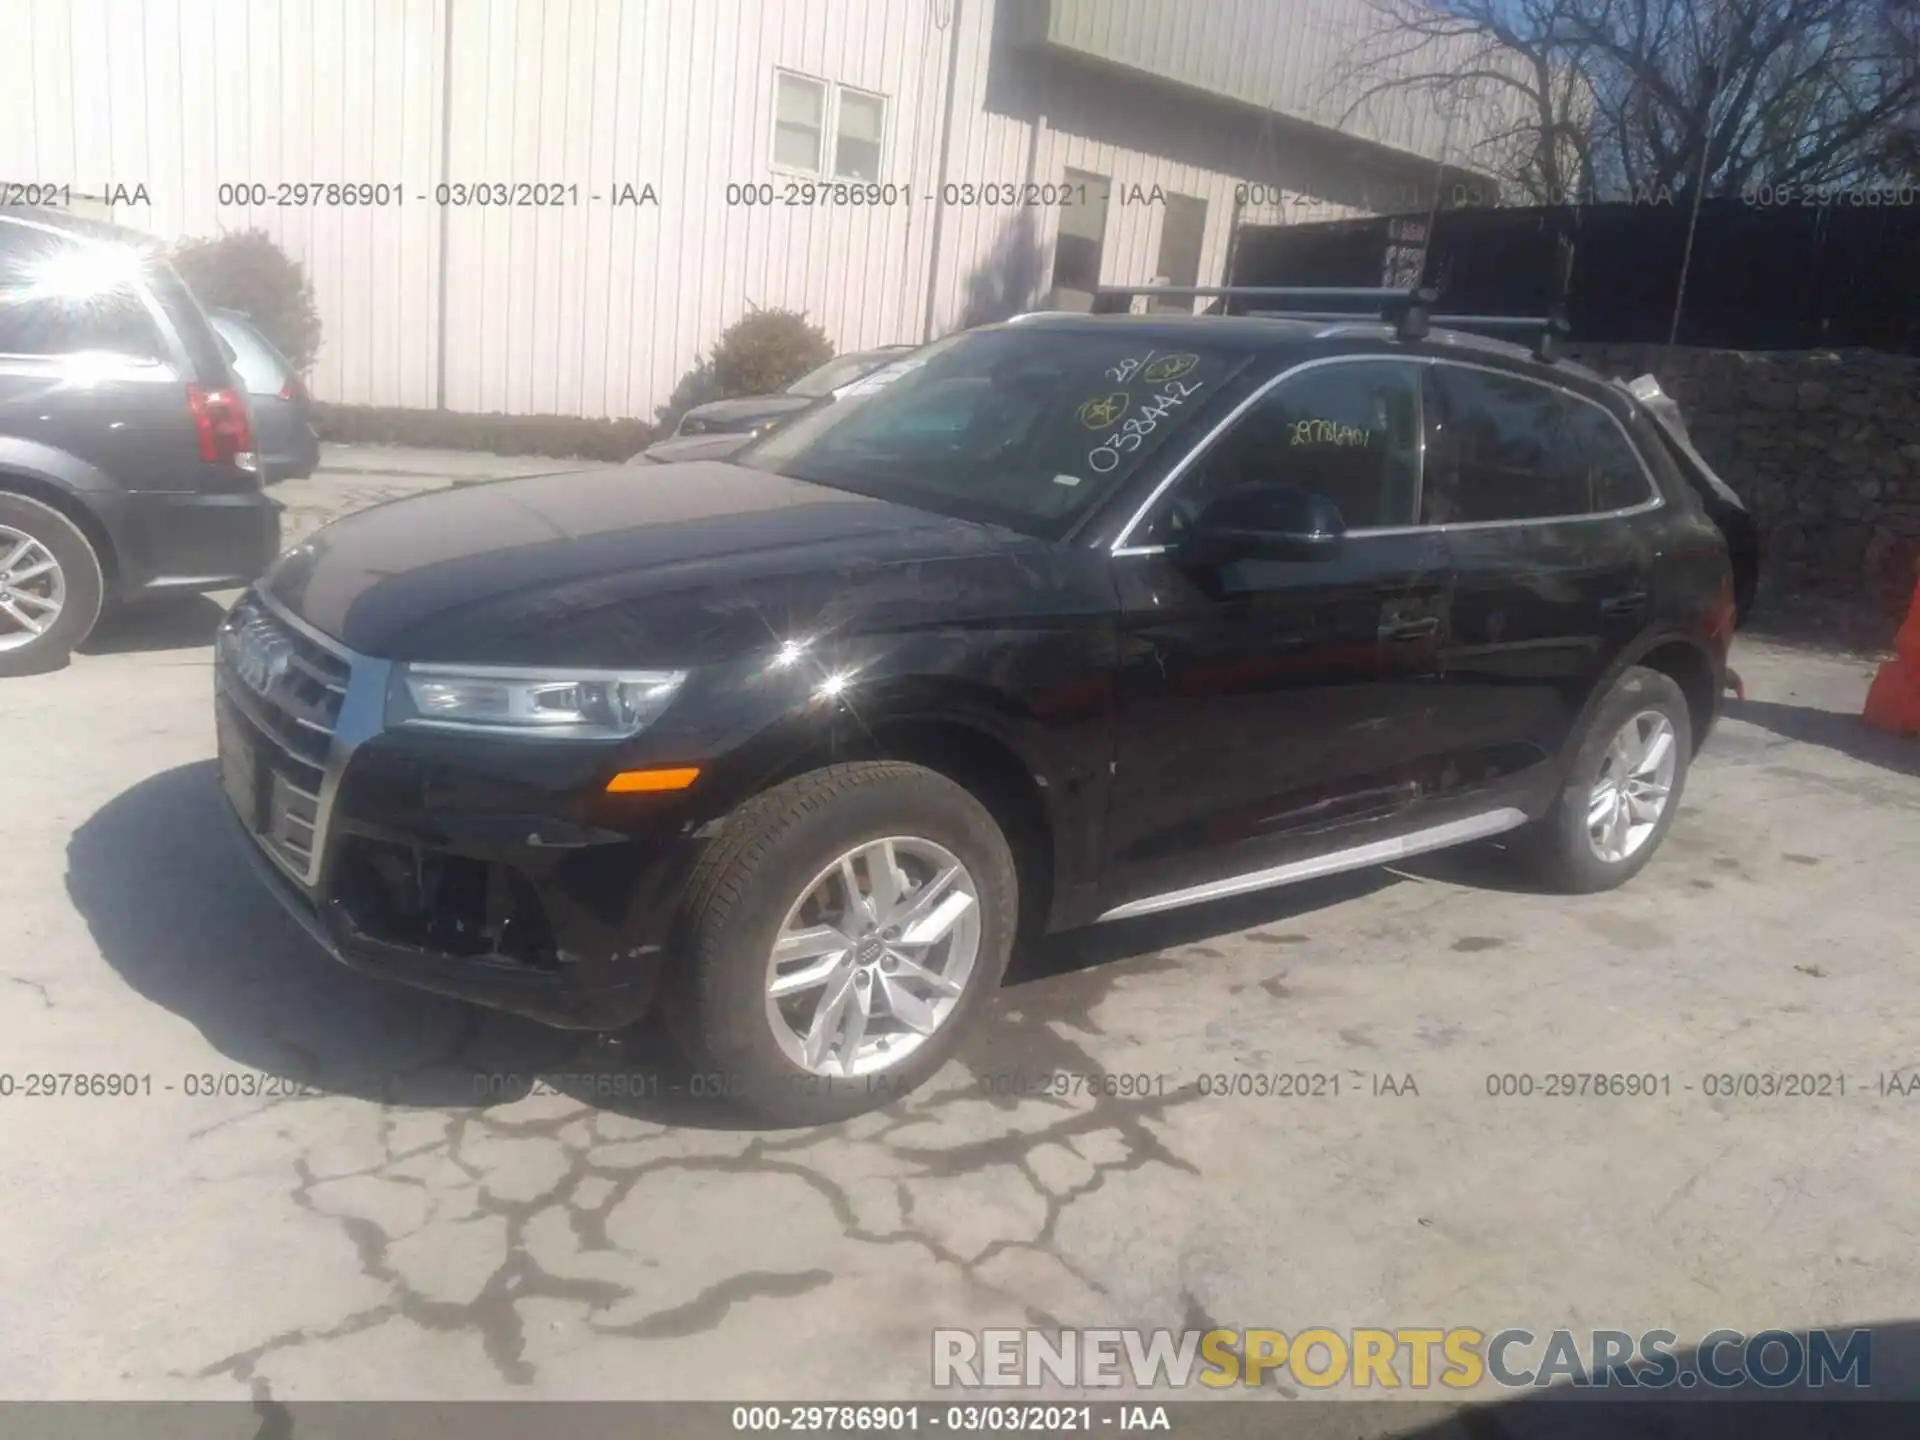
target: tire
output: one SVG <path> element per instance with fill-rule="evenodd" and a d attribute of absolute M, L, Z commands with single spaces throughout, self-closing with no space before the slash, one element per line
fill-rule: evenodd
<path fill-rule="evenodd" d="M 105 587 L 101 562 L 85 535 L 64 515 L 41 502 L 8 492 L 0 492 L 0 563 L 17 550 L 24 539 L 37 549 L 15 565 L 27 569 L 50 556 L 57 568 L 31 577 L 11 589 L 0 576 L 0 678 L 55 671 L 67 663 L 72 650 L 89 636 L 101 613 Z M 60 607 L 42 633 L 22 642 L 26 629 L 7 608 L 37 618 L 45 616 L 44 602 L 57 595 Z"/>
<path fill-rule="evenodd" d="M 1630 667 L 1620 676 L 1592 715 L 1562 789 L 1548 815 L 1519 832 L 1514 847 L 1534 874 L 1551 888 L 1568 893 L 1593 893 L 1611 889 L 1628 881 L 1646 865 L 1663 840 L 1679 808 L 1692 750 L 1689 710 L 1683 692 L 1669 676 L 1645 667 Z M 1644 717 L 1660 717 L 1670 734 L 1671 771 L 1662 808 L 1643 833 L 1646 800 L 1626 810 L 1632 851 L 1614 859 L 1600 853 L 1609 835 L 1597 840 L 1589 826 L 1604 771 L 1621 772 L 1621 756 L 1612 752 L 1616 738 L 1633 721 L 1642 740 L 1658 735 L 1658 725 Z"/>
<path fill-rule="evenodd" d="M 901 762 L 860 762 L 815 769 L 748 799 L 729 817 L 701 859 L 687 886 L 676 968 L 667 975 L 662 998 L 668 1028 L 692 1062 L 704 1090 L 725 1096 L 766 1117 L 794 1124 L 821 1124 L 876 1109 L 918 1087 L 945 1062 L 1002 980 L 1016 930 L 1019 886 L 1010 847 L 988 810 L 965 789 L 929 769 Z M 894 968 L 910 948 L 903 937 L 899 954 L 869 933 L 866 943 L 792 965 L 844 966 L 847 1004 L 872 1007 L 871 1028 L 854 1046 L 900 1045 L 900 1058 L 871 1062 L 884 1068 L 850 1076 L 807 1069 L 800 1030 L 829 993 L 842 994 L 836 979 L 780 1002 L 796 1013 L 784 1036 L 768 995 L 774 942 L 788 921 L 815 934 L 858 930 L 864 921 L 845 916 L 822 923 L 821 896 L 846 894 L 834 863 L 862 845 L 889 843 L 894 872 L 920 885 L 955 859 L 964 873 L 944 893 L 948 903 L 970 885 L 975 901 L 949 923 L 951 939 L 910 950 L 932 969 L 954 963 L 970 934 L 972 966 L 931 1032 L 916 1040 L 890 1011 L 891 998 L 909 986 L 903 1009 L 921 992 L 937 1008 L 945 999 Z M 872 883 L 872 855 L 853 862 L 855 878 Z M 903 888 L 905 907 L 918 895 L 933 903 L 936 889 Z"/>

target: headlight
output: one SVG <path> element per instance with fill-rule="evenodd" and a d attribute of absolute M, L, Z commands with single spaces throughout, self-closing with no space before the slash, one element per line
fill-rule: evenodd
<path fill-rule="evenodd" d="M 610 671 L 411 664 L 397 667 L 387 700 L 387 724 L 563 739 L 607 740 L 631 737 L 659 715 L 677 692 L 686 672 L 668 671 Z"/>

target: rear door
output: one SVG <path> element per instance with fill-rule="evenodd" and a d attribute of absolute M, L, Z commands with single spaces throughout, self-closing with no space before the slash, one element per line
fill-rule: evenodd
<path fill-rule="evenodd" d="M 1445 675 L 1441 744 L 1433 750 L 1422 790 L 1439 797 L 1496 783 L 1559 755 L 1590 692 L 1652 616 L 1657 535 L 1644 513 L 1659 503 L 1650 478 L 1611 409 L 1558 386 L 1494 369 L 1441 360 L 1428 369 L 1422 523 L 1444 528 L 1455 576 L 1450 636 L 1440 663 Z"/>

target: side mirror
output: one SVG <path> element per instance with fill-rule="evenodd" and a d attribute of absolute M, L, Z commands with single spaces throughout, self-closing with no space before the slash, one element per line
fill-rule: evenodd
<path fill-rule="evenodd" d="M 1338 556 L 1344 546 L 1345 526 L 1337 506 L 1320 494 L 1288 486 L 1255 484 L 1235 487 L 1222 493 L 1207 504 L 1174 549 L 1180 563 L 1211 569 L 1241 560 L 1322 561 Z"/>

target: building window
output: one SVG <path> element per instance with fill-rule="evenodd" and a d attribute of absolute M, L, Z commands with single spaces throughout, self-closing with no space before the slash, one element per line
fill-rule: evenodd
<path fill-rule="evenodd" d="M 861 181 L 879 181 L 887 116 L 887 97 L 780 70 L 776 74 L 772 162 L 776 169 L 800 174 Z"/>
<path fill-rule="evenodd" d="M 835 178 L 869 181 L 879 181 L 882 145 L 886 114 L 885 97 L 840 87 L 837 96 L 835 166 Z"/>
<path fill-rule="evenodd" d="M 827 89 L 824 82 L 785 72 L 777 72 L 773 148 L 773 162 L 776 167 L 811 174 L 820 173 Z"/>

